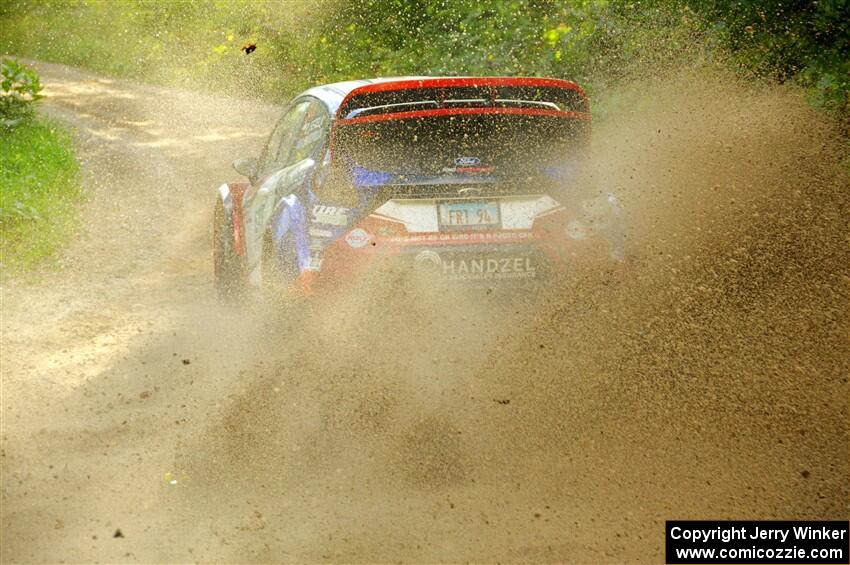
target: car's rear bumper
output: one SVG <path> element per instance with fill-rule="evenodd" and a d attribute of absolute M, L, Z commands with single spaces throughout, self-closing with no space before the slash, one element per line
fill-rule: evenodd
<path fill-rule="evenodd" d="M 300 285 L 316 292 L 344 288 L 360 281 L 365 277 L 395 274 L 412 275 L 438 283 L 456 286 L 493 288 L 545 284 L 577 273 L 609 268 L 619 262 L 611 255 L 609 242 L 602 237 L 575 241 L 565 237 L 551 237 L 528 230 L 512 232 L 438 233 L 382 236 L 379 230 L 370 230 L 362 224 L 328 246 L 323 252 L 319 270 L 303 274 Z"/>

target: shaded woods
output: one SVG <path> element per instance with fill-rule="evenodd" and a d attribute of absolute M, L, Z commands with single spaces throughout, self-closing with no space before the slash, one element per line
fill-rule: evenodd
<path fill-rule="evenodd" d="M 587 85 L 593 95 L 626 79 L 673 70 L 680 66 L 715 65 L 735 69 L 745 77 L 794 82 L 805 88 L 810 103 L 847 116 L 850 69 L 850 8 L 845 0 L 739 2 L 731 0 L 649 0 L 642 2 L 535 0 L 358 0 L 290 1 L 202 0 L 186 3 L 128 0 L 109 2 L 90 0 L 7 0 L 0 9 L 0 51 L 82 66 L 115 75 L 280 101 L 312 84 L 363 76 L 417 74 L 542 75 L 571 78 Z"/>

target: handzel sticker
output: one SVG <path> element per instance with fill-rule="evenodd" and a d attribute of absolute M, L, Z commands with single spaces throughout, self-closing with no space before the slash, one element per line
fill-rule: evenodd
<path fill-rule="evenodd" d="M 450 279 L 463 280 L 515 278 L 534 278 L 536 274 L 536 269 L 529 257 L 516 257 L 488 258 L 459 258 L 443 259 L 441 263 L 443 274 Z"/>
<path fill-rule="evenodd" d="M 418 269 L 434 269 L 450 280 L 483 280 L 506 279 L 533 279 L 538 275 L 534 260 L 530 256 L 521 255 L 498 257 L 453 255 L 443 256 L 432 250 L 424 250 L 416 255 L 414 259 L 414 266 Z"/>

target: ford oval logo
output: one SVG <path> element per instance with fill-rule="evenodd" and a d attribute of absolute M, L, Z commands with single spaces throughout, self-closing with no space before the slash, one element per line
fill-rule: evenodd
<path fill-rule="evenodd" d="M 459 167 L 471 167 L 480 165 L 481 161 L 478 157 L 460 157 L 455 160 L 455 165 Z"/>

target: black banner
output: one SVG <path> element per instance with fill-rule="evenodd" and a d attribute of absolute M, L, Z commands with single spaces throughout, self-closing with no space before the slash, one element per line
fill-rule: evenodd
<path fill-rule="evenodd" d="M 711 564 L 718 563 L 757 564 L 850 564 L 850 535 L 847 521 L 666 521 L 666 563 L 671 564 Z"/>

